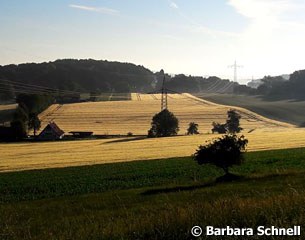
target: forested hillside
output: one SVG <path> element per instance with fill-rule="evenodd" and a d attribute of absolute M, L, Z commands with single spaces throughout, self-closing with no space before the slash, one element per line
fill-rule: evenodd
<path fill-rule="evenodd" d="M 58 60 L 54 62 L 42 63 L 39 64 L 31 63 L 16 65 L 12 65 L 0 66 L 0 91 L 8 97 L 15 95 L 15 90 L 19 91 L 32 90 L 30 85 L 34 85 L 32 89 L 38 86 L 46 87 L 54 89 L 74 91 L 77 92 L 119 92 L 142 91 L 147 91 L 151 90 L 151 84 L 154 80 L 154 74 L 149 70 L 143 67 L 128 63 L 124 63 L 92 60 L 78 60 L 69 59 L 65 60 Z M 15 83 L 16 82 L 28 85 L 22 86 Z M 4 80 L 6 80 L 12 81 L 10 82 Z"/>
<path fill-rule="evenodd" d="M 130 63 L 111 62 L 106 60 L 95 60 L 89 59 L 85 60 L 65 59 L 52 62 L 36 63 L 28 63 L 16 65 L 12 65 L 0 66 L 0 100 L 3 101 L 15 99 L 18 94 L 22 93 L 47 94 L 51 91 L 53 96 L 57 92 L 57 99 L 73 94 L 75 99 L 79 99 L 78 95 L 82 93 L 90 93 L 97 96 L 101 93 L 121 93 L 140 92 L 142 93 L 155 92 L 161 89 L 162 81 L 165 75 L 166 81 L 166 87 L 174 92 L 205 93 L 229 93 L 259 95 L 272 99 L 305 99 L 305 70 L 297 71 L 290 75 L 289 81 L 281 76 L 272 77 L 267 76 L 260 80 L 262 83 L 257 89 L 249 87 L 213 76 L 208 78 L 193 76 L 187 76 L 183 74 L 170 75 L 162 70 L 155 73 L 143 66 Z"/>
<path fill-rule="evenodd" d="M 200 92 L 204 91 L 211 92 L 233 92 L 233 86 L 238 84 L 215 77 L 204 78 L 200 77 L 186 76 L 182 74 L 171 76 L 162 71 L 154 73 L 148 69 L 142 66 L 129 63 L 112 62 L 101 60 L 80 60 L 66 59 L 52 62 L 36 63 L 29 63 L 17 65 L 12 65 L 0 66 L 0 100 L 14 99 L 20 93 L 33 93 L 37 94 L 54 92 L 58 91 L 58 94 L 88 93 L 92 93 L 96 95 L 100 93 L 111 92 L 121 93 L 138 92 L 142 93 L 156 91 L 161 88 L 163 77 L 166 76 L 167 87 L 173 91 L 186 92 Z"/>
<path fill-rule="evenodd" d="M 296 71 L 292 74 L 290 76 L 289 80 L 287 81 L 281 77 L 272 78 L 270 77 L 266 77 L 263 79 L 263 83 L 262 85 L 258 87 L 258 91 L 263 94 L 271 98 L 282 99 L 299 99 L 304 100 L 305 98 L 305 70 L 299 70 L 301 71 Z"/>

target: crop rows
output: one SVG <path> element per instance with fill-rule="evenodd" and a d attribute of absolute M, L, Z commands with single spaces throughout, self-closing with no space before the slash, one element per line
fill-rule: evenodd
<path fill-rule="evenodd" d="M 208 140 L 219 137 L 219 135 L 209 134 L 212 121 L 225 122 L 226 114 L 231 107 L 212 103 L 187 94 L 180 95 L 176 94 L 169 94 L 169 108 L 180 120 L 180 129 L 181 136 L 185 133 L 188 123 L 194 121 L 199 124 L 199 129 L 202 134 L 195 136 L 182 136 L 152 139 L 135 137 L 97 140 L 67 141 L 35 143 L 0 144 L 1 158 L 0 171 L 16 171 L 28 169 L 47 168 L 97 164 L 141 160 L 159 159 L 192 155 L 200 144 L 204 144 Z M 139 94 L 132 94 L 132 101 L 102 102 L 92 102 L 60 105 L 56 104 L 51 106 L 40 115 L 42 122 L 42 128 L 50 121 L 55 121 L 65 132 L 74 131 L 92 131 L 96 134 L 125 134 L 129 132 L 140 135 L 146 134 L 150 126 L 151 119 L 154 114 L 160 111 L 160 94 L 149 95 Z M 305 130 L 297 128 L 292 125 L 268 119 L 242 108 L 234 107 L 242 116 L 241 125 L 244 129 L 243 133 L 249 140 L 248 151 L 289 148 L 305 147 Z"/>
<path fill-rule="evenodd" d="M 0 167 L 0 171 L 14 171 L 21 170 L 72 166 L 97 164 L 138 160 L 146 160 L 185 156 L 189 156 L 193 154 L 199 145 L 204 143 L 208 140 L 218 137 L 220 135 L 208 134 L 193 136 L 179 136 L 175 137 L 151 139 L 145 138 L 127 138 L 94 140 L 72 141 L 33 143 L 0 144 L 1 158 Z M 305 130 L 294 128 L 288 129 L 282 129 L 277 131 L 261 129 L 250 133 L 245 133 L 246 138 L 249 139 L 248 151 L 305 147 Z"/>
<path fill-rule="evenodd" d="M 53 105 L 40 115 L 42 122 L 42 128 L 46 126 L 50 121 L 54 121 L 67 133 L 71 131 L 92 131 L 96 134 L 115 134 L 126 135 L 129 131 L 136 135 L 140 135 L 147 134 L 153 115 L 160 111 L 160 94 L 139 94 L 133 93 L 131 96 L 132 101 L 98 102 L 92 102 L 58 105 Z M 193 121 L 199 124 L 199 131 L 203 133 L 210 132 L 212 122 L 224 122 L 226 118 L 226 114 L 230 106 L 219 105 L 195 97 L 189 94 L 168 94 L 168 107 L 178 118 L 180 122 L 180 134 L 185 134 L 188 124 Z M 242 108 L 234 107 L 242 116 L 241 123 L 246 132 L 256 129 L 266 128 L 293 127 L 290 125 L 268 119 Z"/>

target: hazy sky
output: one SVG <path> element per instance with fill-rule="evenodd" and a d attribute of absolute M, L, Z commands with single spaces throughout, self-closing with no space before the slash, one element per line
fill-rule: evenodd
<path fill-rule="evenodd" d="M 52 61 L 61 58 L 88 58 L 113 60 L 133 63 L 143 65 L 154 71 L 164 70 L 169 73 L 182 73 L 196 75 L 214 75 L 233 79 L 233 69 L 227 67 L 236 59 L 238 64 L 243 65 L 238 74 L 241 81 L 247 78 L 290 73 L 296 70 L 305 69 L 305 1 L 301 0 L 170 0 L 56 0 L 49 1 L 32 0 L 0 0 L 0 64 Z"/>

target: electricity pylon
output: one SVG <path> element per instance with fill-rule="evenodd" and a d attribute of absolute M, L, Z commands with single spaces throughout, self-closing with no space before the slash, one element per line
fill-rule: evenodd
<path fill-rule="evenodd" d="M 234 68 L 234 82 L 237 82 L 237 68 L 240 68 L 244 66 L 238 65 L 237 64 L 236 59 L 234 63 L 234 64 L 227 67 Z"/>
<path fill-rule="evenodd" d="M 167 91 L 165 83 L 166 79 L 165 81 L 165 77 L 164 75 L 163 80 L 161 94 L 161 111 L 165 110 L 166 108 L 167 110 Z"/>

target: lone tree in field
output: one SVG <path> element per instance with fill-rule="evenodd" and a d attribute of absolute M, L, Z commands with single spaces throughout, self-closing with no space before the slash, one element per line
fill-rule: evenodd
<path fill-rule="evenodd" d="M 243 154 L 245 150 L 248 140 L 244 138 L 244 136 L 239 137 L 233 134 L 229 134 L 215 140 L 206 145 L 201 145 L 196 151 L 194 155 L 194 160 L 200 165 L 207 164 L 211 164 L 223 169 L 225 173 L 225 175 L 229 175 L 229 168 L 234 165 L 240 165 L 243 161 Z"/>
<path fill-rule="evenodd" d="M 212 124 L 213 128 L 212 129 L 212 133 L 216 133 L 215 132 L 220 134 L 224 134 L 227 133 L 226 124 L 222 124 L 214 122 Z"/>
<path fill-rule="evenodd" d="M 33 129 L 34 133 L 34 137 L 36 137 L 36 132 L 40 129 L 41 125 L 41 123 L 39 119 L 37 114 L 33 113 L 31 114 L 30 114 L 29 118 L 28 127 L 29 129 Z"/>
<path fill-rule="evenodd" d="M 198 127 L 199 125 L 198 124 L 194 122 L 190 122 L 189 125 L 189 126 L 187 130 L 187 135 L 190 135 L 199 134 Z"/>
<path fill-rule="evenodd" d="M 239 133 L 239 132 L 244 129 L 240 127 L 240 122 L 241 116 L 234 109 L 230 109 L 227 113 L 227 119 L 225 124 L 222 124 L 214 122 L 212 124 L 213 128 L 212 129 L 212 133 L 216 133 L 214 132 L 221 134 L 230 133 L 232 134 Z"/>
<path fill-rule="evenodd" d="M 240 127 L 240 120 L 241 116 L 234 110 L 232 109 L 227 112 L 228 117 L 226 121 L 226 127 L 228 132 L 231 133 L 239 133 L 243 128 Z"/>
<path fill-rule="evenodd" d="M 179 130 L 179 122 L 175 115 L 166 109 L 164 109 L 153 117 L 151 125 L 151 129 L 148 132 L 148 137 L 165 137 L 169 136 L 178 135 L 177 134 Z"/>

